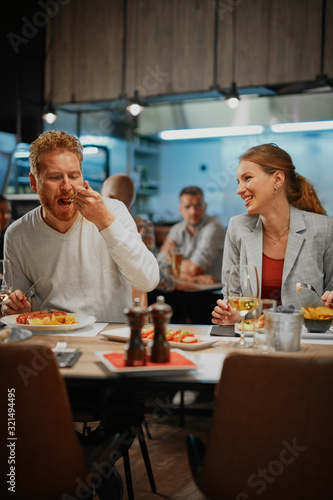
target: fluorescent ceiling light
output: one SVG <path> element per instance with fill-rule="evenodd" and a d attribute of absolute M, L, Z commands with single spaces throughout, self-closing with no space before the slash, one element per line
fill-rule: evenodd
<path fill-rule="evenodd" d="M 99 151 L 97 147 L 93 146 L 92 147 L 86 146 L 85 148 L 84 146 L 83 153 L 84 155 L 97 154 Z"/>
<path fill-rule="evenodd" d="M 29 158 L 30 154 L 29 152 L 20 152 L 18 151 L 14 153 L 14 157 L 17 158 Z"/>
<path fill-rule="evenodd" d="M 104 136 L 100 136 L 96 135 L 97 136 L 89 135 L 83 135 L 79 137 L 79 139 L 84 148 L 84 154 L 88 144 L 88 146 L 94 145 L 95 146 L 105 146 L 109 148 L 111 148 L 114 146 L 114 142 L 112 138 Z"/>
<path fill-rule="evenodd" d="M 198 139 L 206 138 L 223 137 L 229 136 L 250 135 L 261 134 L 264 130 L 262 126 L 258 125 L 254 125 L 250 126 L 219 127 L 211 128 L 189 129 L 171 130 L 167 130 L 163 131 L 158 134 L 161 139 L 166 140 L 175 140 Z"/>
<path fill-rule="evenodd" d="M 313 122 L 309 122 L 287 123 L 283 123 L 272 125 L 271 128 L 272 131 L 278 133 L 297 132 L 310 131 L 329 130 L 333 130 L 333 121 L 315 121 Z"/>

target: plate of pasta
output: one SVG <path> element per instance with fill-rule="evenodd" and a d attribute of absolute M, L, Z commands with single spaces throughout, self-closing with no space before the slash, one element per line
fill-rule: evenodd
<path fill-rule="evenodd" d="M 28 313 L 6 316 L 1 319 L 2 323 L 8 325 L 6 326 L 23 328 L 28 330 L 37 331 L 70 331 L 85 327 L 96 322 L 96 318 L 93 316 L 53 310 L 45 310 L 43 311 L 36 311 Z"/>

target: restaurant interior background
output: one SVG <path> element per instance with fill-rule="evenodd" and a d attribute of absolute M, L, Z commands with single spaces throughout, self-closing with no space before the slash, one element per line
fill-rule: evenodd
<path fill-rule="evenodd" d="M 14 2 L 16 9 L 7 18 L 1 42 L 8 77 L 2 82 L 0 128 L 0 187 L 17 205 L 17 216 L 38 202 L 30 190 L 28 180 L 28 144 L 43 130 L 58 128 L 77 135 L 85 146 L 84 175 L 98 191 L 107 175 L 123 172 L 131 175 L 138 187 L 134 212 L 150 218 L 157 224 L 170 224 L 179 219 L 178 194 L 184 185 L 195 184 L 204 188 L 209 214 L 216 215 L 225 226 L 231 216 L 245 212 L 244 204 L 236 194 L 236 171 L 239 155 L 253 145 L 269 142 L 275 143 L 290 153 L 298 172 L 311 179 L 329 216 L 333 216 L 333 92 L 333 0 L 168 0 L 80 0 L 51 0 L 35 2 Z M 41 119 L 43 107 L 55 105 L 57 120 L 52 125 Z M 167 139 L 163 131 L 182 131 L 196 133 L 197 138 Z M 233 110 L 226 100 L 234 82 L 240 99 Z M 136 100 L 145 107 L 136 118 L 125 107 Z"/>

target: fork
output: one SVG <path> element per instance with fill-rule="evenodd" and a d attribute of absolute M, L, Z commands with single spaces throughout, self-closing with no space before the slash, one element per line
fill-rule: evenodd
<path fill-rule="evenodd" d="M 67 198 L 67 201 L 71 201 L 70 202 L 74 201 L 74 197 L 75 198 L 77 193 L 75 193 L 69 198 Z"/>
<path fill-rule="evenodd" d="M 297 283 L 296 285 L 296 289 L 299 294 L 302 288 L 306 288 L 313 292 L 322 300 L 321 297 L 312 285 L 304 283 Z"/>
<path fill-rule="evenodd" d="M 23 295 L 25 298 L 28 295 L 35 286 L 41 279 L 41 277 L 37 279 L 33 284 Z"/>

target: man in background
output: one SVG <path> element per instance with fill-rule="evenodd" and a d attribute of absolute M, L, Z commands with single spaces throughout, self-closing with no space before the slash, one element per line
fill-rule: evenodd
<path fill-rule="evenodd" d="M 102 196 L 113 199 L 117 199 L 123 202 L 131 213 L 132 206 L 135 200 L 135 188 L 132 180 L 127 174 L 116 174 L 109 177 L 104 181 L 101 192 Z M 137 226 L 138 231 L 142 238 L 142 240 L 150 251 L 155 254 L 156 250 L 154 228 L 153 224 L 150 220 L 139 217 L 132 215 Z"/>
<path fill-rule="evenodd" d="M 184 220 L 172 226 L 166 239 L 162 246 L 158 256 L 158 261 L 171 261 L 171 252 L 176 248 L 183 253 L 183 258 L 180 270 L 180 279 L 190 282 L 206 284 L 211 284 L 221 281 L 222 256 L 223 252 L 225 234 L 225 230 L 217 219 L 206 214 L 207 205 L 204 200 L 204 195 L 202 189 L 196 186 L 188 186 L 183 188 L 180 194 L 180 200 L 179 211 Z"/>
<path fill-rule="evenodd" d="M 12 211 L 11 207 L 11 203 L 2 195 L 0 195 L 0 259 L 3 259 L 3 257 L 4 234 L 11 220 Z"/>
<path fill-rule="evenodd" d="M 101 192 L 102 196 L 122 201 L 126 206 L 130 212 L 136 196 L 134 184 L 133 180 L 127 174 L 116 174 L 109 177 L 104 181 Z M 171 292 L 175 290 L 193 290 L 195 287 L 189 283 L 174 279 L 170 271 L 170 266 L 166 263 L 160 263 L 159 267 L 160 273 L 160 281 L 157 287 L 160 290 Z M 137 226 L 138 231 L 142 238 L 142 240 L 150 251 L 155 255 L 157 252 L 156 247 L 154 227 L 153 223 L 150 220 L 139 217 L 132 214 L 132 215 Z M 136 290 L 133 290 L 133 299 L 136 295 Z"/>

